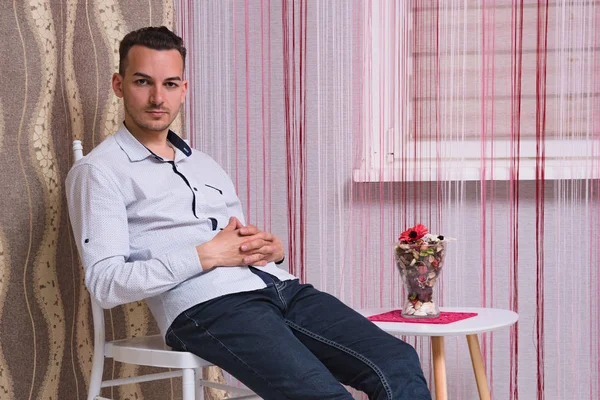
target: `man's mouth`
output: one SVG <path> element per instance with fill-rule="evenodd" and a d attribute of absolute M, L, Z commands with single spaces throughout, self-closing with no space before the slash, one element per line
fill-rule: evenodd
<path fill-rule="evenodd" d="M 160 116 L 168 113 L 164 110 L 151 110 L 153 109 L 147 111 L 147 113 L 149 113 L 154 116 Z"/>

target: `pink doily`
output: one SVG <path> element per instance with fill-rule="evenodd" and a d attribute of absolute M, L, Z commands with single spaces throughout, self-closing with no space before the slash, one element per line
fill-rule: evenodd
<path fill-rule="evenodd" d="M 405 318 L 401 316 L 401 310 L 395 310 L 384 313 L 368 317 L 368 320 L 380 322 L 393 322 L 416 323 L 439 324 L 447 324 L 473 317 L 478 315 L 477 313 L 469 312 L 441 312 L 439 317 L 433 318 Z"/>

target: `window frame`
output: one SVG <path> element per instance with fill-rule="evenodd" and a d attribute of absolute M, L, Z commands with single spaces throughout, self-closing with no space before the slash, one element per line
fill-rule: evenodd
<path fill-rule="evenodd" d="M 413 126 L 412 67 L 412 59 L 401 67 L 398 54 L 403 53 L 412 56 L 412 12 L 408 11 L 407 33 L 408 39 L 398 37 L 398 31 L 389 30 L 384 32 L 385 24 L 377 24 L 389 10 L 383 9 L 385 1 L 365 2 L 363 26 L 366 49 L 363 90 L 365 108 L 362 129 L 361 157 L 353 172 L 353 180 L 357 182 L 398 181 L 481 180 L 590 179 L 600 179 L 600 132 L 595 132 L 588 127 L 587 134 L 577 135 L 572 138 L 546 138 L 541 141 L 530 135 L 520 137 L 517 143 L 506 138 L 487 139 L 482 146 L 481 138 L 460 138 L 460 133 L 437 141 L 429 139 L 415 140 Z M 401 71 L 397 78 L 405 83 L 393 87 L 393 92 L 384 83 L 391 80 L 386 66 L 391 63 Z M 389 43 L 395 43 L 395 48 L 390 48 Z M 400 118 L 389 118 L 394 113 Z M 408 134 L 395 134 L 399 130 Z M 409 10 L 409 1 L 404 11 Z M 380 104 L 385 104 L 386 109 L 381 108 Z"/>

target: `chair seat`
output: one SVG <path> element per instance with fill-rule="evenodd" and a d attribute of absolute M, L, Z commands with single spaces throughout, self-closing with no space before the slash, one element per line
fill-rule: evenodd
<path fill-rule="evenodd" d="M 214 365 L 190 353 L 171 350 L 165 343 L 162 335 L 151 335 L 107 342 L 105 344 L 105 356 L 120 362 L 141 365 L 152 366 L 166 368 L 199 368 Z"/>

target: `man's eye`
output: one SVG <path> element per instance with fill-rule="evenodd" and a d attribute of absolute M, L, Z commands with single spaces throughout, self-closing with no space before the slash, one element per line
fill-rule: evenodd
<path fill-rule="evenodd" d="M 134 82 L 138 85 L 144 85 L 148 84 L 148 80 L 144 79 L 139 79 Z"/>
<path fill-rule="evenodd" d="M 165 85 L 170 88 L 175 88 L 179 86 L 174 82 L 167 82 Z"/>

